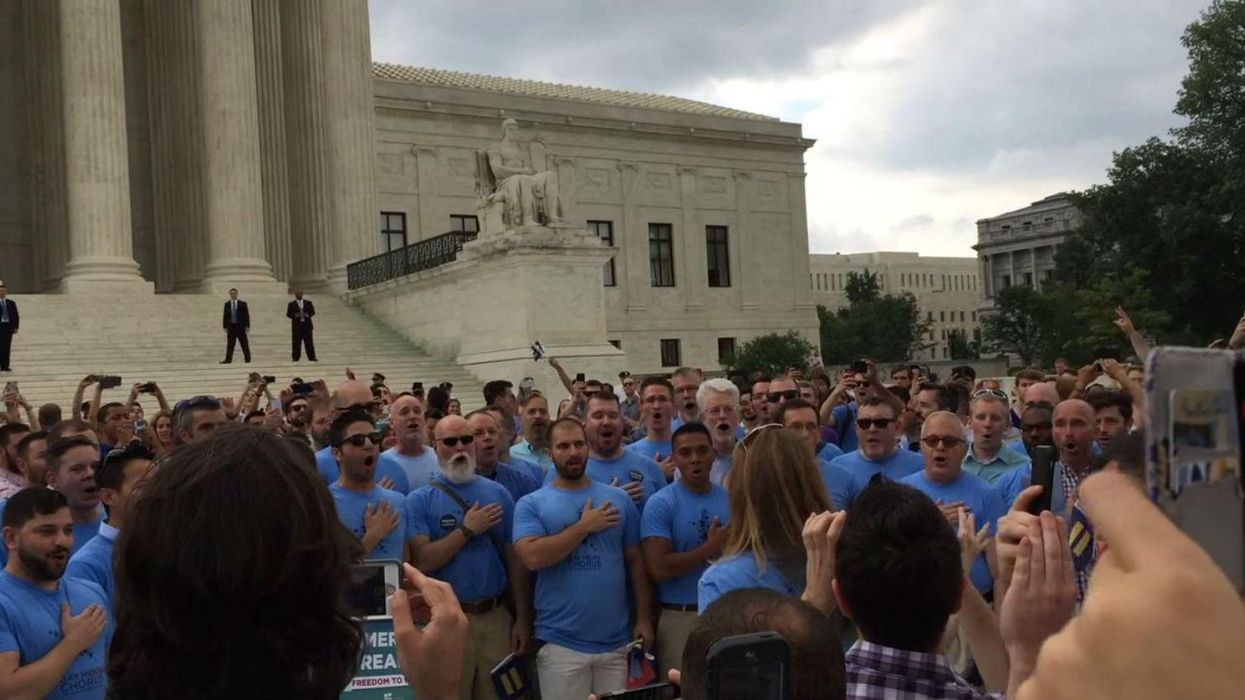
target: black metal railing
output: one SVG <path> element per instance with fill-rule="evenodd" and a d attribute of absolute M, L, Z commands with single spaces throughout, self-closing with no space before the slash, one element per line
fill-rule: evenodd
<path fill-rule="evenodd" d="M 478 237 L 476 232 L 451 231 L 392 251 L 350 263 L 347 268 L 348 289 L 353 290 L 433 268 L 455 260 L 458 252 L 462 250 L 464 245 Z"/>

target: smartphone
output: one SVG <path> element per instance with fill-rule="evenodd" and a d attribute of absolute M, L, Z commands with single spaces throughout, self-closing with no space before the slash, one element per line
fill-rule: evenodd
<path fill-rule="evenodd" d="M 141 384 L 138 388 L 141 393 L 154 393 L 156 386 L 154 382 L 148 382 Z"/>
<path fill-rule="evenodd" d="M 276 377 L 273 375 L 264 375 L 262 378 L 265 384 L 276 384 Z"/>
<path fill-rule="evenodd" d="M 412 383 L 412 393 L 421 394 L 424 390 L 424 386 L 422 382 L 416 381 Z"/>
<path fill-rule="evenodd" d="M 574 380 L 576 382 L 586 382 L 586 377 L 585 373 L 581 372 L 575 375 Z"/>
<path fill-rule="evenodd" d="M 670 683 L 659 683 L 638 688 L 604 693 L 597 695 L 601 700 L 612 699 L 641 700 L 668 700 L 680 697 L 678 686 Z"/>
<path fill-rule="evenodd" d="M 295 396 L 307 395 L 313 393 L 312 387 L 308 384 L 300 382 L 295 382 L 290 386 L 291 393 Z"/>
<path fill-rule="evenodd" d="M 790 693 L 789 669 L 790 665 L 790 648 L 785 639 L 775 632 L 761 632 L 727 637 L 714 643 L 707 653 L 707 668 L 708 672 L 707 697 L 717 700 L 786 700 Z"/>
<path fill-rule="evenodd" d="M 145 431 L 149 428 L 147 421 L 141 418 L 134 421 L 133 425 L 133 429 L 135 433 L 140 433 Z"/>
<path fill-rule="evenodd" d="M 122 377 L 115 375 L 98 375 L 97 377 L 99 386 L 103 389 L 114 388 L 120 386 L 122 382 Z"/>
<path fill-rule="evenodd" d="M 352 583 L 346 594 L 346 602 L 354 611 L 358 618 L 368 620 L 381 620 L 392 619 L 392 596 L 399 590 L 400 578 L 400 563 L 395 560 L 377 560 L 354 566 L 352 572 Z"/>
<path fill-rule="evenodd" d="M 1052 490 L 1054 486 L 1054 476 L 1055 446 L 1042 444 L 1044 445 L 1035 445 L 1032 457 L 1031 478 L 1031 485 L 1038 485 L 1042 486 L 1042 492 L 1029 508 L 1029 512 L 1035 516 L 1046 510 L 1050 510 L 1052 501 Z"/>

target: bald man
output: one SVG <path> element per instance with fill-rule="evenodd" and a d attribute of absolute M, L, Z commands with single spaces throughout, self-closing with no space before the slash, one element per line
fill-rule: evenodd
<path fill-rule="evenodd" d="M 372 394 L 368 386 L 356 380 L 349 380 L 337 386 L 331 396 L 331 422 L 348 413 L 358 412 L 369 414 L 371 410 Z M 406 495 L 411 490 L 411 483 L 407 476 L 399 466 L 391 462 L 387 463 L 382 459 L 377 462 L 374 476 L 377 486 Z M 340 470 L 331 444 L 316 452 L 317 470 L 327 485 L 337 483 L 340 477 Z"/>
<path fill-rule="evenodd" d="M 390 406 L 389 422 L 398 443 L 381 454 L 379 464 L 387 468 L 395 468 L 403 472 L 412 490 L 428 485 L 438 470 L 437 457 L 433 450 L 426 446 L 427 434 L 424 403 L 417 397 L 407 394 L 398 397 Z"/>
<path fill-rule="evenodd" d="M 1037 382 L 1026 388 L 1022 396 L 1022 410 L 1037 404 L 1047 404 L 1052 407 L 1056 406 L 1061 400 L 1058 391 L 1054 382 Z"/>
<path fill-rule="evenodd" d="M 1095 411 L 1090 404 L 1080 399 L 1069 399 L 1055 405 L 1052 421 L 1052 435 L 1058 454 L 1058 460 L 1054 466 L 1054 487 L 1051 497 L 1051 511 L 1057 514 L 1067 516 L 1075 499 L 1075 491 L 1081 480 L 1090 474 L 1094 456 Z M 1031 467 L 1025 466 L 1005 474 L 996 484 L 1009 506 L 1031 481 Z M 1026 398 L 1032 394 L 1035 385 L 1026 392 Z"/>
<path fill-rule="evenodd" d="M 923 492 L 937 504 L 953 527 L 958 527 L 958 514 L 961 509 L 974 516 L 976 529 L 988 524 L 993 537 L 998 520 L 1007 510 L 999 491 L 981 477 L 963 470 L 963 464 L 968 448 L 964 426 L 956 414 L 948 411 L 939 411 L 928 415 L 922 427 L 921 450 L 925 469 L 898 480 Z M 974 562 L 971 572 L 971 579 L 975 587 L 984 594 L 992 590 L 993 582 L 984 552 Z M 1001 405 L 1000 414 L 1007 408 Z"/>

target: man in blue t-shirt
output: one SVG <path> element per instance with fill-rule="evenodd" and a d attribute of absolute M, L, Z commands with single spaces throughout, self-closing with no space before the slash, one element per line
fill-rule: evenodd
<path fill-rule="evenodd" d="M 680 367 L 671 374 L 670 381 L 672 386 L 675 406 L 675 413 L 671 422 L 671 430 L 674 431 L 683 425 L 695 422 L 702 422 L 701 409 L 698 403 L 698 391 L 704 377 L 701 369 L 689 367 Z"/>
<path fill-rule="evenodd" d="M 953 528 L 959 528 L 958 512 L 962 510 L 973 515 L 977 529 L 988 525 L 992 537 L 999 519 L 1007 512 L 998 490 L 983 479 L 963 469 L 963 461 L 968 448 L 963 425 L 954 413 L 941 411 L 932 414 L 924 422 L 922 433 L 924 470 L 897 480 L 924 493 L 934 501 Z M 984 552 L 976 558 L 971 571 L 971 579 L 977 590 L 986 595 L 993 589 L 993 582 Z M 999 412 L 1001 417 L 1006 407 L 1003 403 Z"/>
<path fill-rule="evenodd" d="M 504 487 L 514 502 L 535 490 L 541 485 L 526 474 L 499 461 L 498 424 L 491 412 L 482 409 L 466 414 L 465 419 L 474 439 L 473 443 L 475 464 L 475 473 Z M 439 457 L 443 447 L 438 445 L 436 449 Z"/>
<path fill-rule="evenodd" d="M 142 485 L 154 469 L 153 455 L 143 447 L 135 445 L 123 450 L 116 451 L 105 458 L 95 478 L 100 498 L 106 510 L 108 521 L 100 524 L 98 533 L 73 554 L 68 564 L 66 576 L 81 579 L 97 583 L 111 601 L 114 595 L 113 554 L 116 538 L 125 521 L 130 505 L 141 491 Z"/>
<path fill-rule="evenodd" d="M 339 469 L 339 478 L 329 487 L 340 521 L 362 542 L 366 559 L 405 561 L 405 547 L 412 534 L 402 495 L 394 491 L 379 487 L 376 483 L 378 448 L 381 439 L 369 415 L 360 411 L 349 411 L 338 417 L 330 429 L 331 448 Z"/>
<path fill-rule="evenodd" d="M 670 441 L 672 430 L 672 419 L 674 412 L 674 387 L 666 378 L 658 376 L 645 379 L 641 385 L 641 419 L 645 434 L 644 438 L 630 444 L 625 448 L 630 452 L 641 455 L 663 466 L 667 481 L 673 479 L 673 462 L 670 458 L 672 449 Z"/>
<path fill-rule="evenodd" d="M 368 414 L 370 420 L 372 396 L 370 388 L 356 380 L 349 380 L 339 385 L 334 391 L 331 401 L 332 426 L 343 414 L 351 412 Z M 380 459 L 374 470 L 377 483 L 404 496 L 414 485 L 402 465 L 395 461 Z M 327 486 L 337 482 L 340 474 L 330 427 L 327 444 L 316 452 L 317 469 Z M 318 419 L 320 414 L 318 409 L 312 419 Z M 414 400 L 412 396 L 403 399 Z M 422 429 L 422 413 L 420 423 Z"/>
<path fill-rule="evenodd" d="M 496 405 L 490 405 L 483 410 L 495 420 L 497 445 L 496 450 L 496 459 L 498 463 L 529 477 L 534 485 L 538 487 L 544 483 L 545 471 L 539 464 L 516 455 L 512 455 L 511 451 L 516 435 L 514 426 L 514 420 L 507 408 Z M 514 496 L 516 501 L 522 496 Z"/>
<path fill-rule="evenodd" d="M 590 454 L 587 466 L 587 476 L 598 481 L 623 488 L 642 512 L 645 501 L 667 484 L 666 478 L 657 462 L 624 448 L 622 444 L 623 430 L 620 405 L 616 396 L 609 392 L 599 392 L 587 398 L 584 427 L 589 440 Z"/>
<path fill-rule="evenodd" d="M 73 545 L 73 519 L 65 495 L 39 486 L 18 491 L 8 502 L 2 520 L 4 544 L 10 555 L 0 578 L 0 698 L 20 697 L 85 700 L 103 700 L 106 695 L 106 656 L 114 628 L 109 600 L 103 590 L 93 582 L 63 577 Z"/>
<path fill-rule="evenodd" d="M 871 397 L 861 402 L 857 408 L 856 433 L 859 437 L 859 448 L 832 460 L 831 465 L 847 471 L 851 478 L 843 505 L 848 506 L 874 475 L 879 473 L 892 480 L 897 480 L 923 469 L 924 463 L 920 455 L 906 450 L 900 450 L 898 442 L 901 429 L 895 407 L 881 398 Z"/>
<path fill-rule="evenodd" d="M 776 420 L 786 429 L 794 433 L 804 440 L 816 457 L 818 470 L 826 490 L 827 497 L 833 509 L 837 511 L 845 508 L 850 487 L 851 477 L 845 470 L 815 455 L 820 435 L 817 410 L 812 404 L 802 399 L 793 399 L 783 404 L 777 413 Z"/>
<path fill-rule="evenodd" d="M 515 504 L 505 486 L 480 476 L 475 455 L 479 442 L 468 420 L 453 414 L 440 419 L 435 428 L 435 441 L 440 471 L 429 485 L 412 492 L 405 500 L 413 535 L 411 546 L 414 566 L 431 576 L 451 584 L 471 627 L 464 653 L 460 690 L 463 698 L 491 697 L 494 693 L 489 673 L 511 653 L 522 654 L 530 640 L 532 619 L 529 574 L 518 562 L 511 539 Z M 508 592 L 516 604 L 514 620 L 503 605 Z M 488 421 L 491 428 L 493 418 L 480 410 L 472 414 L 472 421 Z"/>
<path fill-rule="evenodd" d="M 642 549 L 647 570 L 658 586 L 657 597 L 661 610 L 657 628 L 656 653 L 659 663 L 666 669 L 679 667 L 688 635 L 698 619 L 697 586 L 700 576 L 708 567 L 709 561 L 720 556 L 725 540 L 729 511 L 728 497 L 724 488 L 711 482 L 710 475 L 715 453 L 709 429 L 699 423 L 689 423 L 676 430 L 673 436 L 674 459 L 681 478 L 648 500 L 641 522 Z"/>
<path fill-rule="evenodd" d="M 627 644 L 637 636 L 650 648 L 655 638 L 652 623 L 652 591 L 641 553 L 639 513 L 625 491 L 587 477 L 588 439 L 582 425 L 566 417 L 551 424 L 549 440 L 556 476 L 552 483 L 521 499 L 516 506 L 513 537 L 518 558 L 529 571 L 538 572 L 535 595 L 535 637 L 545 643 L 536 657 L 541 696 L 555 700 L 624 689 L 627 676 Z M 635 609 L 628 608 L 628 582 Z"/>

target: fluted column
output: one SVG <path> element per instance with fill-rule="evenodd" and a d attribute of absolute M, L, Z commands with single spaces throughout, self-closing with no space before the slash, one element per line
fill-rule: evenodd
<path fill-rule="evenodd" d="M 132 252 L 120 7 L 116 0 L 60 0 L 60 36 L 69 257 L 60 289 L 71 292 L 110 287 L 152 288 L 142 280 Z"/>
<path fill-rule="evenodd" d="M 692 166 L 678 165 L 676 169 L 679 179 L 682 220 L 678 234 L 680 263 L 677 259 L 676 264 L 679 268 L 679 283 L 684 287 L 685 311 L 689 313 L 699 313 L 704 311 L 708 287 L 706 234 L 701 224 L 697 208 L 696 190 L 698 169 Z M 737 237 L 739 232 L 730 232 Z"/>
<path fill-rule="evenodd" d="M 202 44 L 195 7 L 190 2 L 161 2 L 161 11 L 168 36 L 162 60 L 167 61 L 164 87 L 168 121 L 164 126 L 169 130 L 170 148 L 163 156 L 172 175 L 170 227 L 164 232 L 175 263 L 174 286 L 177 291 L 198 291 L 201 287 L 206 261 L 206 216 L 204 198 L 201 123 L 204 118 L 199 99 L 199 51 Z"/>
<path fill-rule="evenodd" d="M 196 4 L 200 34 L 202 38 L 199 63 L 201 93 L 204 187 L 208 257 L 202 291 L 223 292 L 234 286 L 276 285 L 270 265 L 265 260 L 261 176 L 258 156 L 260 145 L 251 0 L 200 0 Z"/>
<path fill-rule="evenodd" d="M 321 14 L 327 119 L 326 123 L 329 148 L 329 185 L 333 200 L 332 257 L 329 270 L 329 281 L 335 286 L 345 289 L 346 264 L 380 252 L 380 240 L 375 192 L 374 113 L 370 43 L 367 0 L 319 0 Z"/>
<path fill-rule="evenodd" d="M 753 273 L 749 266 L 753 259 L 754 254 L 759 253 L 755 248 L 764 243 L 756 241 L 749 222 L 751 173 L 746 171 L 733 171 L 734 190 L 740 257 L 740 271 L 739 286 L 741 297 L 741 308 L 745 311 L 756 311 L 759 307 L 759 299 L 764 298 L 764 291 L 761 287 L 759 278 Z"/>
<path fill-rule="evenodd" d="M 40 267 L 34 277 L 42 282 L 42 289 L 54 290 L 60 286 L 67 254 L 67 226 L 65 204 L 64 131 L 61 113 L 59 9 L 58 3 L 39 0 L 25 0 L 22 19 L 26 24 L 26 52 L 27 86 L 31 103 L 28 113 L 31 133 L 32 197 L 32 229 L 35 233 L 36 254 L 35 262 Z"/>
<path fill-rule="evenodd" d="M 264 225 L 267 259 L 272 266 L 274 275 L 280 281 L 288 280 L 291 274 L 288 175 L 286 157 L 285 102 L 283 93 L 280 3 L 268 0 L 252 3 L 259 120 L 260 164 L 263 187 Z"/>

